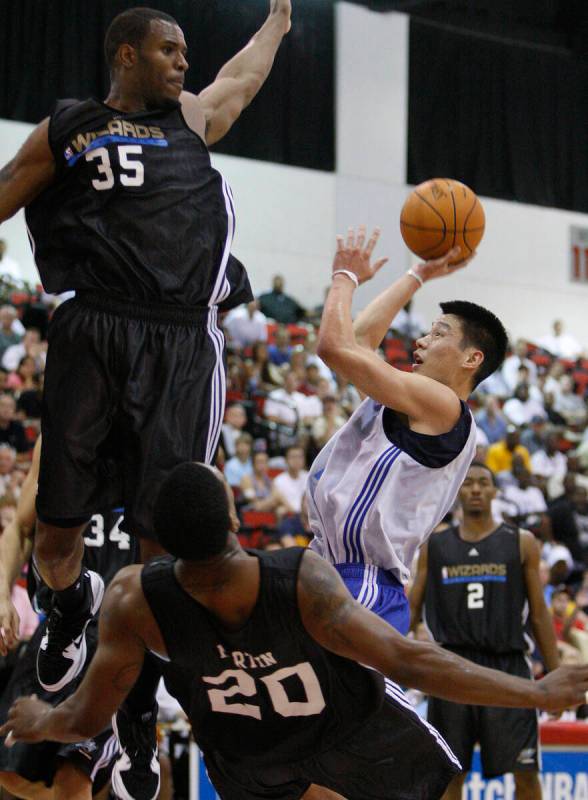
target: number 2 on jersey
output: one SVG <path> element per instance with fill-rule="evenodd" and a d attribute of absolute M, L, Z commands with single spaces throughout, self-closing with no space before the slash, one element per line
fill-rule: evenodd
<path fill-rule="evenodd" d="M 467 605 L 468 609 L 479 609 L 484 607 L 484 587 L 483 583 L 477 582 L 467 584 Z"/>
<path fill-rule="evenodd" d="M 144 182 L 144 164 L 140 161 L 129 158 L 129 156 L 142 154 L 143 150 L 141 145 L 119 145 L 117 149 L 120 168 L 127 171 L 121 171 L 119 178 L 122 186 L 141 186 Z M 85 158 L 87 162 L 97 161 L 97 169 L 99 177 L 91 181 L 93 188 L 99 191 L 111 190 L 115 183 L 115 178 L 111 163 L 109 151 L 104 147 L 100 147 L 86 153 Z"/>

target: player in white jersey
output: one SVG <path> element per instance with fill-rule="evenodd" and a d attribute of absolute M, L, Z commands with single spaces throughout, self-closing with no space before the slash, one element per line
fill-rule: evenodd
<path fill-rule="evenodd" d="M 416 550 L 450 509 L 475 453 L 475 423 L 466 402 L 474 387 L 499 367 L 505 356 L 508 338 L 500 321 L 488 310 L 467 301 L 441 303 L 442 314 L 433 322 L 430 332 L 417 340 L 412 372 L 401 371 L 384 362 L 376 352 L 397 313 L 425 282 L 455 272 L 469 263 L 469 259 L 453 266 L 449 261 L 460 254 L 457 247 L 443 258 L 418 264 L 370 303 L 353 324 L 351 310 L 354 289 L 374 276 L 387 260 L 370 261 L 380 233 L 377 229 L 367 243 L 364 227 L 357 234 L 351 229 L 345 242 L 340 236 L 333 266 L 333 282 L 324 307 L 317 352 L 330 368 L 344 376 L 367 396 L 351 418 L 324 447 L 311 467 L 307 488 L 309 515 L 314 538 L 310 546 L 335 566 L 355 598 L 405 634 L 408 630 L 410 616 L 404 588 Z"/>

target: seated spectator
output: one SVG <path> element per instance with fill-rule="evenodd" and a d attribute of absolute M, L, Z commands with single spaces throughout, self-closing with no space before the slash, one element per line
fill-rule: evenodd
<path fill-rule="evenodd" d="M 301 511 L 299 515 L 294 515 L 286 516 L 281 522 L 278 528 L 278 535 L 280 542 L 283 547 L 299 546 L 306 547 L 314 536 L 309 522 L 306 493 L 303 495 L 301 506 Z"/>
<path fill-rule="evenodd" d="M 47 346 L 47 343 L 41 341 L 40 331 L 35 328 L 28 328 L 25 333 L 22 341 L 7 348 L 2 359 L 2 366 L 10 372 L 12 372 L 16 370 L 22 358 L 27 355 L 31 356 L 35 361 L 36 367 L 38 371 L 44 370 Z"/>
<path fill-rule="evenodd" d="M 306 384 L 306 356 L 302 345 L 297 345 L 291 349 L 289 364 L 289 368 L 295 373 L 297 381 L 297 388 L 300 392 Z"/>
<path fill-rule="evenodd" d="M 528 343 L 523 339 L 518 339 L 515 344 L 513 354 L 504 361 L 502 367 L 502 376 L 511 393 L 515 390 L 516 386 L 521 382 L 519 371 L 521 367 L 525 367 L 528 371 L 528 383 L 535 384 L 537 380 L 537 368 L 534 362 L 528 356 Z"/>
<path fill-rule="evenodd" d="M 256 342 L 266 342 L 268 337 L 267 320 L 265 316 L 259 309 L 257 301 L 253 300 L 247 304 L 234 309 L 227 314 L 223 322 L 223 326 L 228 333 L 232 344 L 241 349 L 251 346 Z"/>
<path fill-rule="evenodd" d="M 529 388 L 527 384 L 520 384 L 515 388 L 514 397 L 506 401 L 503 407 L 503 413 L 509 422 L 517 426 L 528 425 L 534 417 L 548 418 L 542 403 L 529 397 Z"/>
<path fill-rule="evenodd" d="M 246 475 L 242 478 L 240 486 L 242 495 L 247 502 L 247 507 L 261 512 L 267 512 L 274 511 L 278 504 L 273 492 L 273 483 L 268 473 L 269 456 L 265 450 L 254 451 L 252 457 L 252 472 Z"/>
<path fill-rule="evenodd" d="M 583 348 L 576 338 L 569 334 L 564 333 L 564 326 L 562 321 L 558 319 L 553 321 L 552 334 L 541 337 L 538 341 L 539 345 L 553 355 L 559 358 L 569 359 L 573 360 L 578 358 L 582 353 Z"/>
<path fill-rule="evenodd" d="M 315 332 L 313 331 L 308 333 L 305 340 L 304 347 L 306 355 L 306 365 L 316 365 L 320 373 L 321 377 L 325 378 L 331 382 L 334 391 L 333 374 L 327 365 L 317 354 L 318 338 Z"/>
<path fill-rule="evenodd" d="M 415 340 L 421 337 L 426 329 L 425 323 L 421 315 L 414 311 L 412 298 L 399 312 L 393 320 L 390 327 L 392 331 L 398 334 L 405 339 L 410 348 Z"/>
<path fill-rule="evenodd" d="M 506 435 L 504 439 L 495 443 L 489 447 L 486 462 L 487 465 L 492 471 L 496 475 L 502 472 L 512 472 L 513 458 L 515 454 L 519 455 L 525 468 L 530 470 L 531 466 L 530 456 L 528 450 L 520 444 L 520 435 L 518 429 L 513 425 L 508 426 Z"/>
<path fill-rule="evenodd" d="M 336 374 L 336 393 L 339 399 L 339 405 L 345 414 L 350 417 L 359 406 L 361 402 L 361 398 L 357 389 L 343 376 Z"/>
<path fill-rule="evenodd" d="M 14 448 L 5 443 L 0 445 L 0 496 L 5 497 L 10 497 L 11 502 L 15 499 L 12 490 L 15 481 L 14 477 L 14 473 L 16 465 L 17 454 Z"/>
<path fill-rule="evenodd" d="M 284 278 L 280 275 L 275 275 L 272 281 L 272 290 L 259 296 L 259 308 L 263 314 L 279 323 L 286 324 L 294 324 L 305 318 L 305 311 L 295 299 L 285 294 L 284 290 L 285 284 Z"/>
<path fill-rule="evenodd" d="M 252 436 L 247 433 L 242 433 L 236 438 L 235 449 L 235 456 L 226 461 L 224 469 L 224 475 L 227 481 L 232 488 L 236 488 L 240 487 L 242 479 L 247 475 L 251 475 L 253 471 L 253 467 L 251 457 L 253 441 Z"/>
<path fill-rule="evenodd" d="M 276 330 L 275 339 L 275 343 L 268 346 L 268 356 L 270 361 L 274 366 L 279 367 L 289 364 L 292 353 L 292 348 L 290 344 L 290 334 L 287 328 L 282 325 Z"/>
<path fill-rule="evenodd" d="M 17 403 L 17 418 L 21 420 L 40 420 L 42 409 L 42 401 L 44 382 L 44 374 L 40 373 L 35 376 L 33 389 L 21 391 L 18 396 Z"/>
<path fill-rule="evenodd" d="M 302 500 L 305 492 L 308 473 L 305 467 L 305 456 L 304 449 L 298 445 L 289 446 L 286 452 L 286 471 L 277 476 L 274 480 L 274 488 L 281 499 L 281 505 L 285 514 L 301 514 Z"/>
<path fill-rule="evenodd" d="M 485 432 L 489 444 L 493 444 L 505 438 L 508 423 L 502 413 L 497 399 L 492 396 L 488 396 L 485 400 L 483 409 L 476 414 L 476 424 Z"/>
<path fill-rule="evenodd" d="M 257 374 L 257 392 L 267 393 L 278 387 L 283 385 L 283 377 L 279 369 L 269 360 L 268 347 L 265 342 L 258 342 L 254 344 L 252 351 L 252 358 Z"/>
<path fill-rule="evenodd" d="M 527 448 L 531 456 L 536 452 L 542 449 L 544 445 L 548 423 L 546 417 L 534 416 L 528 425 L 523 428 L 520 433 L 520 438 L 521 444 Z"/>
<path fill-rule="evenodd" d="M 317 365 L 313 363 L 308 363 L 305 368 L 305 378 L 303 383 L 300 387 L 301 392 L 307 395 L 316 394 L 318 390 L 319 381 L 321 377 L 321 374 Z"/>
<path fill-rule="evenodd" d="M 517 472 L 517 485 L 510 485 L 505 487 L 504 492 L 505 499 L 516 507 L 517 513 L 515 518 L 518 525 L 527 528 L 535 529 L 539 527 L 541 515 L 547 511 L 547 506 L 542 492 L 537 486 L 533 485 L 531 473 L 527 469 L 523 468 Z"/>
<path fill-rule="evenodd" d="M 303 419 L 305 413 L 307 397 L 297 390 L 297 378 L 296 373 L 289 369 L 284 374 L 284 387 L 271 392 L 265 402 L 264 413 L 265 418 L 271 422 L 296 428 Z"/>
<path fill-rule="evenodd" d="M 560 393 L 554 400 L 553 409 L 563 417 L 568 425 L 579 421 L 584 422 L 586 417 L 586 406 L 581 396 L 575 393 L 574 388 L 574 382 L 572 377 L 566 374 L 561 377 L 560 384 Z"/>
<path fill-rule="evenodd" d="M 588 663 L 588 618 L 575 602 L 570 588 L 564 585 L 559 585 L 554 589 L 551 599 L 551 608 L 554 630 L 558 642 L 564 642 L 576 648 L 580 654 L 582 663 Z"/>
<path fill-rule="evenodd" d="M 0 443 L 4 443 L 15 449 L 19 455 L 23 456 L 29 452 L 30 448 L 22 423 L 16 419 L 16 403 L 14 397 L 9 394 L 5 393 L 0 395 Z"/>
<path fill-rule="evenodd" d="M 554 401 L 561 392 L 560 380 L 565 373 L 565 366 L 560 360 L 555 359 L 550 366 L 542 387 L 544 395 L 547 394 L 552 394 Z"/>
<path fill-rule="evenodd" d="M 3 305 L 0 309 L 0 364 L 7 349 L 11 346 L 18 344 L 22 339 L 22 334 L 15 330 L 14 324 L 17 319 L 17 312 L 13 305 Z"/>
<path fill-rule="evenodd" d="M 334 395 L 328 394 L 322 399 L 322 414 L 314 420 L 312 427 L 312 438 L 316 447 L 320 450 L 329 440 L 347 421 L 338 404 L 337 399 Z"/>
<path fill-rule="evenodd" d="M 563 481 L 564 493 L 548 504 L 549 535 L 548 539 L 553 540 L 566 546 L 575 560 L 581 562 L 583 558 L 583 552 L 579 534 L 579 528 L 582 521 L 576 515 L 582 512 L 586 496 L 586 490 L 576 484 L 574 475 L 568 472 Z"/>
<path fill-rule="evenodd" d="M 239 436 L 243 433 L 247 423 L 247 416 L 245 408 L 241 403 L 233 403 L 227 407 L 225 414 L 225 420 L 222 426 L 220 443 L 223 449 L 226 459 L 230 459 L 236 455 L 236 443 Z"/>
<path fill-rule="evenodd" d="M 494 396 L 500 399 L 504 399 L 511 396 L 511 390 L 507 385 L 502 374 L 502 370 L 498 369 L 479 384 L 476 389 L 476 393 L 483 395 L 489 395 Z"/>
<path fill-rule="evenodd" d="M 549 491 L 557 491 L 556 487 L 560 485 L 567 472 L 567 458 L 558 450 L 559 437 L 556 433 L 552 432 L 545 435 L 543 448 L 538 450 L 531 455 L 531 473 L 541 479 L 546 486 L 548 495 L 551 497 L 556 496 Z"/>
<path fill-rule="evenodd" d="M 16 370 L 9 374 L 7 381 L 7 387 L 19 395 L 24 391 L 36 390 L 37 386 L 37 378 L 38 372 L 35 360 L 32 356 L 25 355 L 20 361 Z"/>

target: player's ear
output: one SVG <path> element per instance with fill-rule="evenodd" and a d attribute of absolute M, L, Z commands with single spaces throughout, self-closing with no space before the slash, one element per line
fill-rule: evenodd
<path fill-rule="evenodd" d="M 126 69 L 132 68 L 137 63 L 137 50 L 131 44 L 124 44 L 119 47 L 115 60 L 115 63 Z"/>
<path fill-rule="evenodd" d="M 481 350 L 473 348 L 467 348 L 464 353 L 465 358 L 463 363 L 463 367 L 474 372 L 481 366 L 484 360 L 484 354 Z"/>

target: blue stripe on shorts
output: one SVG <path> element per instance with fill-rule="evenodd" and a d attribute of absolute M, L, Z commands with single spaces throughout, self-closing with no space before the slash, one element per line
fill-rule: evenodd
<path fill-rule="evenodd" d="M 339 573 L 348 589 L 355 599 L 387 622 L 402 634 L 407 635 L 410 624 L 410 612 L 408 600 L 401 582 L 390 573 L 373 565 L 347 564 L 334 564 L 335 568 Z"/>

